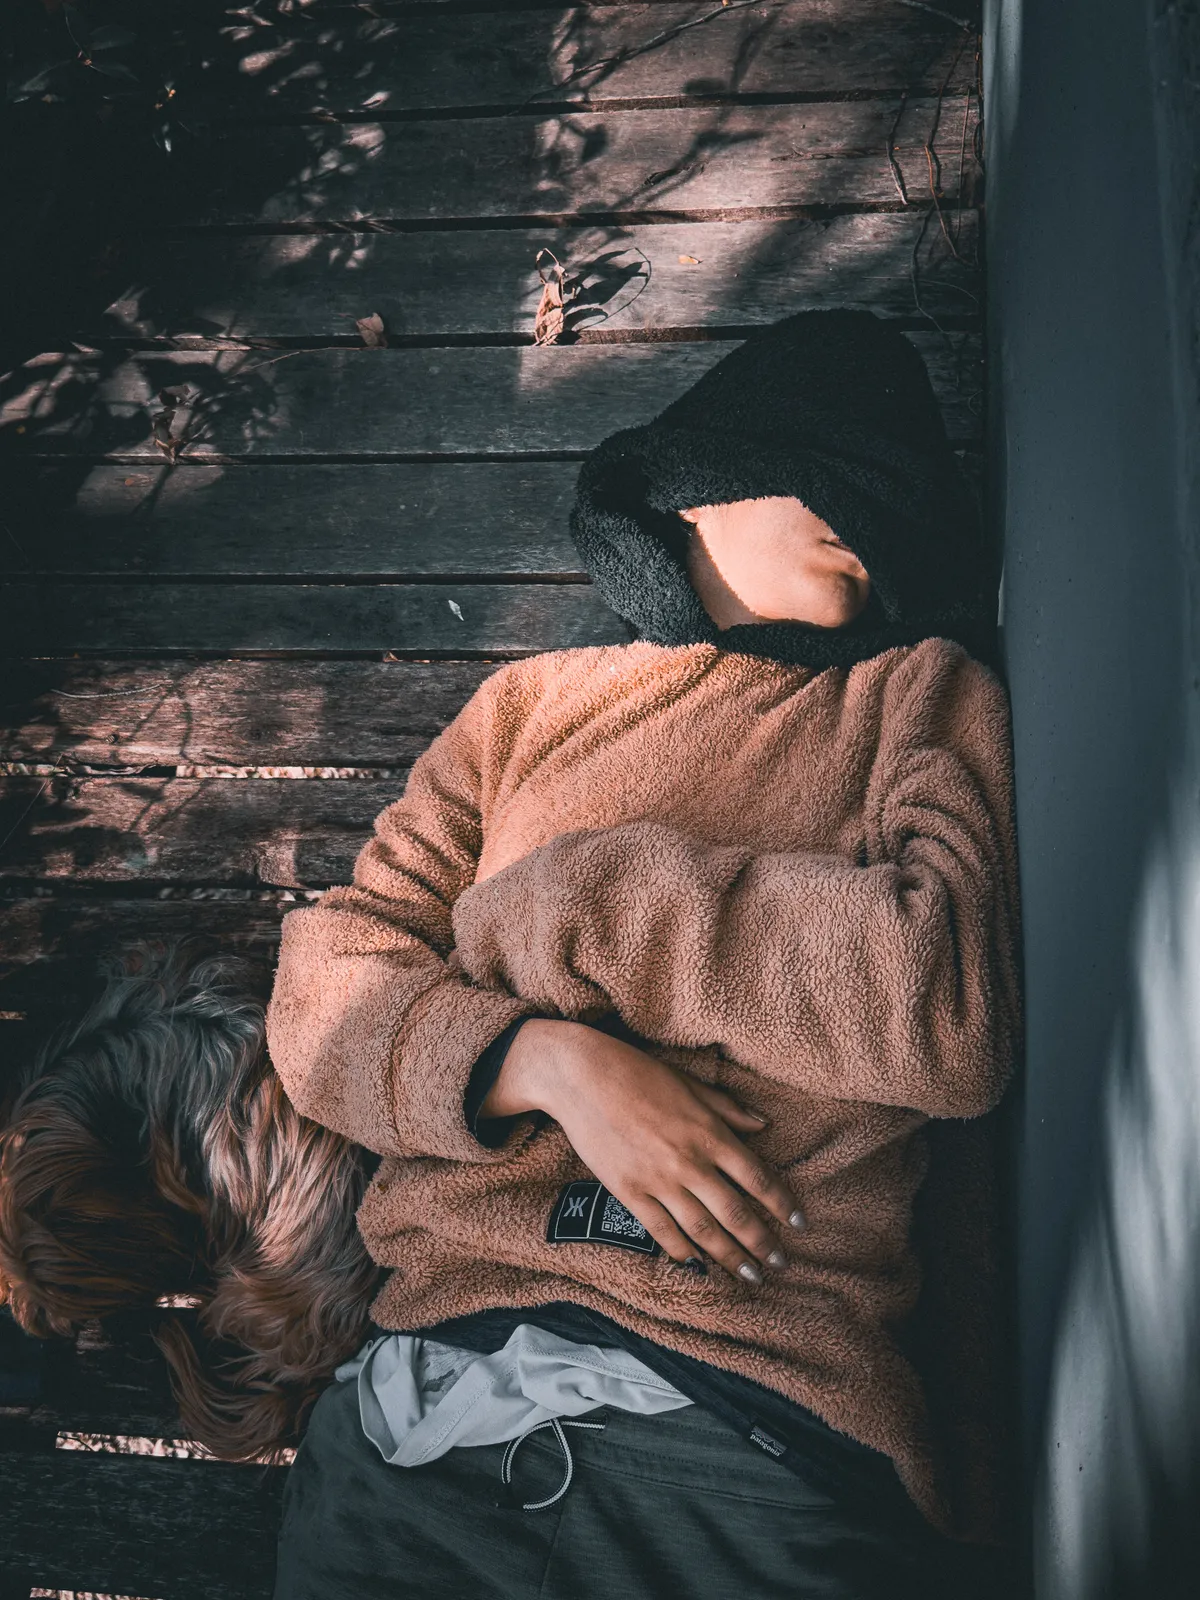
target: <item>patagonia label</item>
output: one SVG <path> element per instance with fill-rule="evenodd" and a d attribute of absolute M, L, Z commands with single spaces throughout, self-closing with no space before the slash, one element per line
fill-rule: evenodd
<path fill-rule="evenodd" d="M 554 1205 L 547 1232 L 549 1243 L 580 1242 L 602 1243 L 651 1255 L 662 1253 L 659 1245 L 630 1211 L 597 1180 L 578 1180 L 565 1186 Z"/>
<path fill-rule="evenodd" d="M 749 1435 L 749 1440 L 774 1458 L 778 1459 L 785 1455 L 787 1450 L 787 1445 L 770 1434 L 760 1426 L 756 1425 L 752 1429 Z"/>

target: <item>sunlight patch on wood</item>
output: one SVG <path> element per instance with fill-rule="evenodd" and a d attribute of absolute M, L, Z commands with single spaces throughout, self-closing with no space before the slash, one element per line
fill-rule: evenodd
<path fill-rule="evenodd" d="M 92 1591 L 72 1591 L 35 1587 L 30 1590 L 31 1600 L 151 1600 L 151 1597 L 106 1594 Z"/>
<path fill-rule="evenodd" d="M 55 1446 L 59 1450 L 98 1454 L 149 1457 L 163 1459 L 220 1460 L 197 1441 L 68 1431 L 61 1431 L 56 1435 Z M 290 1465 L 295 1457 L 295 1449 L 289 1449 L 282 1453 L 281 1464 Z M 268 1464 L 266 1458 L 255 1458 L 242 1464 Z"/>
<path fill-rule="evenodd" d="M 192 779 L 326 779 L 401 780 L 408 777 L 409 767 L 221 765 L 180 763 L 172 768 L 174 777 Z M 61 764 L 0 760 L 0 776 L 66 777 Z M 143 769 L 138 767 L 113 767 L 75 762 L 71 769 L 72 774 L 83 776 L 116 777 L 140 775 Z"/>
<path fill-rule="evenodd" d="M 138 1456 L 173 1459 L 217 1459 L 199 1443 L 187 1440 L 74 1432 L 60 1432 L 56 1435 L 55 1449 L 98 1454 Z"/>

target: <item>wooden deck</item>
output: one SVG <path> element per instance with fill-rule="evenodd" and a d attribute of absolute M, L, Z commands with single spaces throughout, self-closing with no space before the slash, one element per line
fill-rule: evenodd
<path fill-rule="evenodd" d="M 897 319 L 927 360 L 962 460 L 976 472 L 982 428 L 978 39 L 970 0 L 749 0 L 580 6 L 260 0 L 236 13 L 199 5 L 178 50 L 201 130 L 179 150 L 175 179 L 122 224 L 104 259 L 106 292 L 0 384 L 0 450 L 8 485 L 0 550 L 4 661 L 0 741 L 0 1032 L 10 1061 L 58 1014 L 94 955 L 125 938 L 207 931 L 232 946 L 269 953 L 287 906 L 345 878 L 375 814 L 399 792 L 410 763 L 498 662 L 538 650 L 628 639 L 582 572 L 565 524 L 580 457 L 606 433 L 653 414 L 754 327 L 806 306 L 861 306 Z M 267 1600 L 283 1470 L 115 1452 L 114 1439 L 179 1437 L 159 1362 L 109 1329 L 46 1351 L 40 1401 L 0 1408 L 0 1600 L 39 1588 L 192 1600 Z M 534 346 L 539 250 L 553 251 L 576 291 L 560 343 Z M 100 1452 L 55 1448 L 69 1431 L 98 1436 Z M 380 316 L 387 346 L 367 347 L 356 323 Z"/>

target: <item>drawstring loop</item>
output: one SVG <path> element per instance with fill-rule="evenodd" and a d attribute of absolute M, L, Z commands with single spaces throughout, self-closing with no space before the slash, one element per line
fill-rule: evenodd
<path fill-rule="evenodd" d="M 563 1480 L 554 1494 L 543 1500 L 521 1503 L 521 1509 L 526 1512 L 534 1512 L 546 1509 L 559 1501 L 566 1493 L 573 1479 L 574 1461 L 564 1429 L 570 1427 L 602 1432 L 606 1425 L 604 1420 L 596 1421 L 551 1418 L 536 1424 L 525 1432 L 509 1442 L 501 1464 L 502 1483 L 511 1491 L 513 1461 L 520 1445 L 534 1434 L 546 1429 L 551 1429 L 562 1450 L 565 1470 Z"/>

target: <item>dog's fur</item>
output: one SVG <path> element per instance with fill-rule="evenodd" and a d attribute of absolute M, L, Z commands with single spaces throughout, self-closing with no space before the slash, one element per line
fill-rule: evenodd
<path fill-rule="evenodd" d="M 295 1113 L 265 1055 L 263 1006 L 249 964 L 184 947 L 140 947 L 110 965 L 100 997 L 40 1053 L 0 1135 L 0 1290 L 21 1326 L 35 1335 L 68 1334 L 86 1320 L 132 1309 L 144 1311 L 169 1364 L 180 1414 L 192 1437 L 226 1460 L 269 1459 L 298 1438 L 312 1401 L 365 1335 L 379 1274 L 356 1233 L 355 1213 L 367 1180 L 364 1151 Z M 155 1306 L 163 1296 L 194 1296 L 200 1311 L 185 1316 Z"/>

